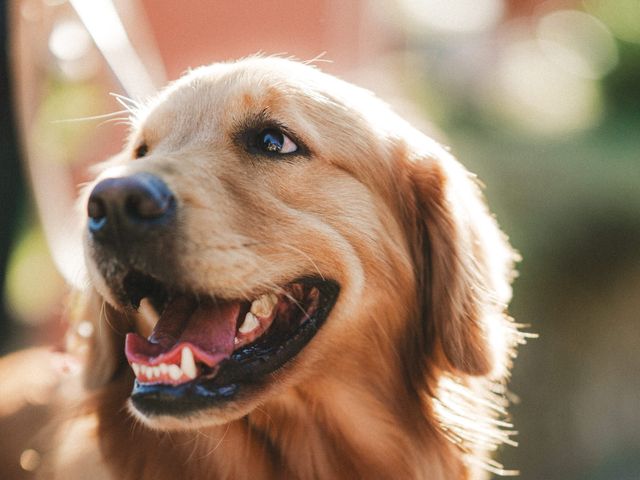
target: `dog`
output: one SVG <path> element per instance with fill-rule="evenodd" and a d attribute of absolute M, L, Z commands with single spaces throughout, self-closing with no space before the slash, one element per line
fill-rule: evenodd
<path fill-rule="evenodd" d="M 486 206 L 474 177 L 443 147 L 411 126 L 371 93 L 301 62 L 275 57 L 254 57 L 197 68 L 164 89 L 154 100 L 132 109 L 131 135 L 123 151 L 105 163 L 82 194 L 84 253 L 90 285 L 81 295 L 76 317 L 93 322 L 94 333 L 83 345 L 83 382 L 91 397 L 84 417 L 92 419 L 90 436 L 101 456 L 85 468 L 117 479 L 474 479 L 505 472 L 490 456 L 499 445 L 511 442 L 509 425 L 501 417 L 506 403 L 505 384 L 521 334 L 507 312 L 517 256 Z M 64 460 L 57 460 L 58 471 L 65 472 Z"/>

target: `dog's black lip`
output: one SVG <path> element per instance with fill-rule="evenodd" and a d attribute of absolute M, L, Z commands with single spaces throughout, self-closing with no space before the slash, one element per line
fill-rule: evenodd
<path fill-rule="evenodd" d="M 143 298 L 148 298 L 152 305 L 158 313 L 161 312 L 163 306 L 169 296 L 169 290 L 164 286 L 163 282 L 150 275 L 142 273 L 140 270 L 132 269 L 123 276 L 119 290 L 118 296 L 121 303 L 126 306 L 134 309 L 138 309 Z"/>
<path fill-rule="evenodd" d="M 309 318 L 298 326 L 295 331 L 280 343 L 272 344 L 268 335 L 261 337 L 256 341 L 233 352 L 230 358 L 221 363 L 215 375 L 211 378 L 199 377 L 190 382 L 175 386 L 163 384 L 145 384 L 135 381 L 131 395 L 132 406 L 148 417 L 160 416 L 185 417 L 202 409 L 224 406 L 227 402 L 239 400 L 266 385 L 274 373 L 285 365 L 299 353 L 312 339 L 327 319 L 339 295 L 340 287 L 336 281 L 305 278 L 295 282 L 318 288 L 320 294 L 318 308 Z"/>

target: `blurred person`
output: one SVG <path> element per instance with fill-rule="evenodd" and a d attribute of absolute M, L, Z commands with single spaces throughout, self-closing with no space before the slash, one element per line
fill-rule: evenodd
<path fill-rule="evenodd" d="M 24 185 L 14 117 L 12 90 L 9 78 L 8 39 L 8 2 L 0 2 L 0 104 L 2 108 L 0 112 L 0 354 L 11 347 L 11 340 L 16 331 L 16 325 L 12 316 L 7 309 L 4 292 L 8 258 L 15 236 L 20 212 L 23 204 Z"/>

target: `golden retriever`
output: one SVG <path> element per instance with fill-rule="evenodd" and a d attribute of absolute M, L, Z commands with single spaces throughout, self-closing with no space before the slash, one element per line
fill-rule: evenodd
<path fill-rule="evenodd" d="M 92 478 L 143 479 L 476 479 L 502 468 L 490 458 L 492 449 L 509 440 L 508 426 L 496 418 L 504 408 L 504 384 L 520 334 L 505 311 L 510 298 L 515 254 L 485 206 L 473 177 L 442 147 L 412 127 L 372 94 L 305 64 L 280 58 L 253 57 L 236 62 L 215 64 L 193 70 L 133 113 L 131 137 L 125 149 L 105 165 L 83 194 L 85 257 L 91 283 L 80 317 L 96 323 L 85 360 L 84 381 L 93 396 L 89 412 L 102 461 L 91 459 Z M 64 461 L 58 460 L 59 478 L 70 478 Z M 69 432 L 59 436 L 61 445 L 69 441 Z"/>

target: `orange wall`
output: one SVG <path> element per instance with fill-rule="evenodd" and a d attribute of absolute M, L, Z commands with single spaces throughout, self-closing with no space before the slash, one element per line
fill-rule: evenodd
<path fill-rule="evenodd" d="M 333 65 L 323 65 L 324 69 L 331 71 L 343 71 L 356 65 L 365 57 L 377 51 L 381 36 L 368 17 L 368 2 L 328 0 L 309 1 L 291 0 L 267 0 L 263 1 L 247 0 L 221 1 L 193 0 L 182 2 L 174 0 L 142 0 L 143 5 L 166 67 L 169 78 L 176 78 L 188 68 L 211 62 L 236 58 L 262 51 L 269 54 L 279 53 L 293 55 L 301 59 L 311 59 L 326 51 L 326 58 L 334 61 Z"/>

